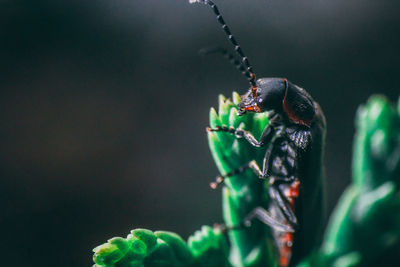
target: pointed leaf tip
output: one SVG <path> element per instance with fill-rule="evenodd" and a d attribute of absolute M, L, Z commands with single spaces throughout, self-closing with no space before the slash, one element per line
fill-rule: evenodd
<path fill-rule="evenodd" d="M 236 92 L 234 91 L 232 94 L 232 99 L 234 104 L 238 105 L 241 101 L 241 99 L 240 95 Z"/>
<path fill-rule="evenodd" d="M 225 100 L 226 100 L 225 96 L 221 95 L 219 95 L 218 112 L 219 116 L 222 118 L 223 115 L 227 113 L 227 110 L 228 106 Z"/>
<path fill-rule="evenodd" d="M 215 109 L 216 108 L 211 108 L 210 111 L 209 116 L 210 124 L 211 128 L 215 128 L 217 126 L 221 125 L 221 121 Z"/>
<path fill-rule="evenodd" d="M 218 115 L 214 107 L 210 108 L 210 114 L 209 112 L 210 116 L 210 120 L 211 118 L 214 119 L 218 118 Z"/>
<path fill-rule="evenodd" d="M 230 109 L 229 120 L 229 125 L 235 128 L 238 123 L 237 122 L 241 120 L 238 120 L 237 112 L 237 108 L 233 107 Z"/>
<path fill-rule="evenodd" d="M 226 101 L 226 97 L 222 94 L 219 94 L 218 99 L 218 101 L 219 103 L 224 102 Z"/>

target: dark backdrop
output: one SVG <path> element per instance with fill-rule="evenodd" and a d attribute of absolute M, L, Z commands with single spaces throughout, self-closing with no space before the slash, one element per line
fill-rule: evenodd
<path fill-rule="evenodd" d="M 217 94 L 222 93 L 229 95 L 233 89 L 243 93 L 248 86 L 246 80 L 222 58 L 214 55 L 203 59 L 196 53 L 200 48 L 213 45 L 230 47 L 211 10 L 204 5 L 190 5 L 187 1 L 177 0 L 19 1 L 4 1 L 0 2 L 0 148 L 0 192 L 1 266 L 87 266 L 91 264 L 92 248 L 115 236 L 126 236 L 130 229 L 141 227 L 174 231 L 186 238 L 202 225 L 221 221 L 220 192 L 210 191 L 208 184 L 218 172 L 208 150 L 205 130 L 209 107 L 217 105 Z M 220 6 L 226 20 L 253 64 L 258 77 L 282 76 L 307 89 L 322 106 L 328 121 L 326 160 L 329 205 L 331 209 L 350 178 L 351 150 L 354 129 L 353 122 L 357 106 L 374 93 L 383 93 L 395 101 L 399 94 L 400 29 L 399 0 L 365 0 L 219 1 L 215 0 Z"/>

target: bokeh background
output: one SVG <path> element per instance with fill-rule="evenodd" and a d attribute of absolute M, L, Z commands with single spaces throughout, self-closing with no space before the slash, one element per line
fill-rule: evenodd
<path fill-rule="evenodd" d="M 126 236 L 130 229 L 141 227 L 174 231 L 186 238 L 202 225 L 221 221 L 221 192 L 209 190 L 208 183 L 218 174 L 207 147 L 206 130 L 209 106 L 216 106 L 219 92 L 229 96 L 233 90 L 243 93 L 248 87 L 247 81 L 224 58 L 215 55 L 203 58 L 196 53 L 200 48 L 215 45 L 230 47 L 211 10 L 204 5 L 191 5 L 185 0 L 151 0 L 45 1 L 1 0 L 0 5 L 0 196 L 1 266 L 91 266 L 92 248 L 115 236 Z M 328 121 L 326 157 L 329 209 L 333 207 L 351 176 L 351 151 L 356 108 L 373 93 L 383 93 L 396 102 L 399 94 L 400 60 L 400 2 L 395 0 L 338 0 L 334 1 L 320 0 L 263 1 L 215 0 L 229 25 L 249 57 L 259 77 L 285 77 L 308 90 L 322 106 Z"/>

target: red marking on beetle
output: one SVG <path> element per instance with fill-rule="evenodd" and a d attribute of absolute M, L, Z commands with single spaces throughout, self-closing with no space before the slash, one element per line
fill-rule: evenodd
<path fill-rule="evenodd" d="M 245 111 L 252 111 L 257 113 L 261 112 L 261 110 L 256 104 L 255 106 L 245 107 Z"/>
<path fill-rule="evenodd" d="M 285 189 L 284 194 L 288 200 L 294 210 L 295 198 L 298 198 L 300 193 L 300 182 L 297 180 L 293 182 L 289 187 Z"/>
<path fill-rule="evenodd" d="M 284 267 L 288 266 L 289 262 L 289 261 L 288 257 L 282 256 L 281 256 L 279 261 L 279 265 L 282 267 Z"/>
<path fill-rule="evenodd" d="M 285 94 L 282 105 L 283 107 L 284 112 L 287 114 L 290 120 L 298 124 L 304 125 L 310 127 L 312 120 L 307 120 L 302 118 L 298 116 L 291 106 L 288 104 L 286 100 L 287 98 L 288 87 L 286 85 L 286 89 Z M 285 84 L 287 85 L 288 82 L 286 78 L 284 78 Z"/>
<path fill-rule="evenodd" d="M 300 183 L 297 179 L 297 181 L 295 181 L 290 185 L 289 192 L 289 197 L 293 198 L 297 198 L 299 196 L 300 190 Z"/>
<path fill-rule="evenodd" d="M 281 267 L 285 267 L 289 265 L 290 260 L 292 251 L 293 239 L 293 234 L 291 233 L 283 233 L 285 234 L 281 235 L 280 240 L 281 246 L 279 250 L 280 254 L 279 265 Z"/>
<path fill-rule="evenodd" d="M 286 232 L 279 236 L 279 252 L 280 256 L 279 261 L 279 266 L 282 267 L 286 267 L 289 265 L 292 253 L 293 239 L 294 238 L 293 233 Z M 293 210 L 294 210 L 295 206 L 295 199 L 299 197 L 300 191 L 300 181 L 296 180 L 290 184 L 288 188 L 284 191 L 284 193 L 288 200 Z"/>

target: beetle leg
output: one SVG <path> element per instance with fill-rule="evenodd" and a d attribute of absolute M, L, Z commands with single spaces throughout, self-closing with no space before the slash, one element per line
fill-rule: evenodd
<path fill-rule="evenodd" d="M 296 227 L 298 223 L 297 219 L 289 202 L 286 197 L 282 196 L 282 195 L 281 191 L 277 188 L 276 189 L 276 185 L 270 185 L 269 189 L 269 193 L 271 200 L 275 202 L 284 216 L 293 227 Z"/>
<path fill-rule="evenodd" d="M 249 166 L 251 165 L 253 161 L 251 162 L 246 164 L 225 174 L 226 175 L 220 175 L 216 177 L 215 182 L 211 182 L 210 185 L 210 186 L 212 189 L 216 189 L 219 185 L 223 183 L 226 178 L 242 173 L 248 169 L 253 167 Z"/>
<path fill-rule="evenodd" d="M 263 168 L 260 176 L 258 177 L 261 179 L 266 179 L 268 175 L 269 171 L 270 159 L 272 152 L 274 146 L 271 142 L 267 150 L 266 151 L 263 161 Z"/>
<path fill-rule="evenodd" d="M 265 144 L 262 138 L 259 142 L 254 136 L 253 136 L 251 132 L 240 129 L 236 129 L 232 127 L 220 126 L 216 126 L 215 128 L 211 128 L 207 127 L 206 130 L 209 132 L 216 132 L 220 131 L 227 132 L 233 134 L 238 138 L 243 138 L 249 142 L 252 146 L 259 147 L 263 147 Z"/>
<path fill-rule="evenodd" d="M 278 139 L 282 137 L 283 132 L 283 128 L 282 127 L 278 127 L 276 131 L 276 134 L 272 139 L 265 153 L 265 155 L 263 161 L 263 165 L 262 174 L 258 176 L 260 177 L 258 178 L 265 179 L 270 175 L 270 167 L 271 163 L 270 160 L 273 150 L 277 148 L 275 144 L 278 140 Z M 264 132 L 263 135 L 264 137 Z"/>
<path fill-rule="evenodd" d="M 291 225 L 283 223 L 282 222 L 277 220 L 265 209 L 261 207 L 257 207 L 254 209 L 248 214 L 245 218 L 243 222 L 244 225 L 248 227 L 251 225 L 251 221 L 254 219 L 258 219 L 259 220 L 263 223 L 270 226 L 276 230 L 278 231 L 287 232 L 295 232 L 294 228 Z"/>
<path fill-rule="evenodd" d="M 277 219 L 268 211 L 262 207 L 257 207 L 250 212 L 239 225 L 230 226 L 222 225 L 218 227 L 225 231 L 235 230 L 239 230 L 245 227 L 250 227 L 253 220 L 257 219 L 263 223 L 272 227 L 275 231 L 291 233 L 294 233 L 297 226 L 297 219 L 290 205 L 286 199 L 281 194 L 280 190 L 274 187 L 276 186 L 272 184 L 269 188 L 272 203 L 277 210 L 281 213 L 283 217 L 287 219 L 282 221 Z M 279 178 L 275 178 L 274 180 L 279 180 Z"/>
<path fill-rule="evenodd" d="M 270 177 L 269 178 L 269 183 L 270 185 L 279 184 L 289 184 L 295 181 L 295 178 L 293 176 L 289 177 L 284 177 L 272 176 Z"/>
<path fill-rule="evenodd" d="M 269 124 L 265 127 L 260 139 L 261 140 L 256 139 L 251 132 L 241 129 L 236 129 L 232 127 L 222 126 L 217 126 L 214 128 L 207 127 L 206 130 L 209 132 L 216 132 L 220 131 L 227 132 L 233 134 L 238 138 L 243 138 L 249 142 L 253 146 L 258 147 L 262 147 L 268 143 L 273 143 L 273 139 L 277 131 L 279 132 L 278 136 L 281 136 L 283 128 L 280 124 L 281 119 L 278 114 L 272 113 Z"/>
<path fill-rule="evenodd" d="M 257 176 L 261 177 L 262 176 L 262 172 L 257 163 L 255 160 L 252 160 L 249 164 L 249 166 Z"/>
<path fill-rule="evenodd" d="M 228 226 L 224 224 L 216 224 L 215 227 L 217 227 L 223 231 L 240 230 L 241 230 L 247 227 L 250 227 L 253 220 L 257 219 L 263 223 L 271 227 L 277 231 L 284 232 L 292 233 L 295 232 L 294 228 L 289 224 L 279 221 L 272 216 L 267 210 L 262 207 L 256 207 L 251 211 L 239 225 Z"/>
<path fill-rule="evenodd" d="M 224 175 L 220 175 L 215 178 L 215 181 L 210 183 L 210 187 L 213 189 L 216 189 L 219 185 L 223 183 L 226 178 L 242 173 L 248 169 L 252 169 L 255 174 L 259 176 L 263 175 L 262 174 L 262 172 L 259 167 L 256 161 L 254 160 L 253 160 L 248 163 L 240 167 L 229 172 Z"/>

